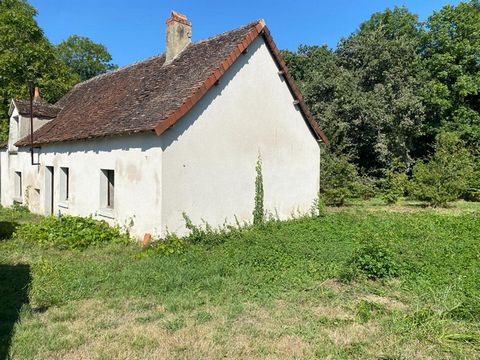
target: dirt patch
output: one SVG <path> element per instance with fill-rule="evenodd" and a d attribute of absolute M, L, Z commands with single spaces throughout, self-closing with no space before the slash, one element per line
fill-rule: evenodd
<path fill-rule="evenodd" d="M 362 299 L 376 303 L 386 307 L 386 308 L 391 309 L 402 310 L 406 310 L 408 306 L 401 302 L 396 300 L 389 297 L 386 297 L 373 294 L 369 294 L 362 298 Z"/>

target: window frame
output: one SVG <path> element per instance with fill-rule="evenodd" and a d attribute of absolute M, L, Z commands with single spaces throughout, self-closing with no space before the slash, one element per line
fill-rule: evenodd
<path fill-rule="evenodd" d="M 110 218 L 113 218 L 114 216 L 113 212 L 115 207 L 115 173 L 114 169 L 101 169 L 100 174 L 100 209 L 98 213 L 99 215 Z"/>
<path fill-rule="evenodd" d="M 60 167 L 60 177 L 59 181 L 60 189 L 60 196 L 59 203 L 64 205 L 68 205 L 70 198 L 70 168 L 68 167 Z"/>
<path fill-rule="evenodd" d="M 14 171 L 14 201 L 18 202 L 23 203 L 23 185 L 22 172 L 20 171 Z"/>

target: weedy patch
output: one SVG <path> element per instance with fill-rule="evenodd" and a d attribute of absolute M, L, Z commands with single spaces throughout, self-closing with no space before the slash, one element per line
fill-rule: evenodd
<path fill-rule="evenodd" d="M 417 209 L 408 213 L 392 211 L 370 211 L 366 206 L 333 211 L 329 208 L 323 216 L 303 217 L 289 221 L 265 221 L 262 226 L 236 227 L 236 231 L 208 231 L 206 227 L 196 234 L 196 240 L 180 239 L 188 245 L 181 253 L 173 252 L 171 256 L 139 256 L 138 246 L 111 243 L 77 249 L 41 246 L 35 241 L 12 240 L 0 241 L 0 293 L 6 297 L 0 309 L 0 325 L 4 315 L 11 329 L 0 326 L 3 348 L 12 359 L 89 359 L 112 358 L 147 359 L 170 358 L 234 358 L 238 359 L 291 358 L 478 358 L 480 272 L 478 255 L 480 251 L 480 209 L 468 204 L 464 212 L 456 209 L 438 211 Z M 337 281 L 350 265 L 358 275 L 348 282 Z M 22 280 L 18 291 L 12 291 L 12 283 Z M 369 240 L 379 246 L 368 248 Z M 18 302 L 18 294 L 25 294 Z M 14 220 L 23 223 L 24 218 Z"/>

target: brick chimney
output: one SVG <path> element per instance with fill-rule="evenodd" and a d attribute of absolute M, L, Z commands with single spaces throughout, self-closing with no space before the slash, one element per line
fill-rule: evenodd
<path fill-rule="evenodd" d="M 192 30 L 192 26 L 185 15 L 172 11 L 170 18 L 166 22 L 167 26 L 166 39 L 166 63 L 170 62 L 191 42 Z"/>
<path fill-rule="evenodd" d="M 39 87 L 37 86 L 35 86 L 34 91 L 34 101 L 41 101 L 40 92 Z"/>

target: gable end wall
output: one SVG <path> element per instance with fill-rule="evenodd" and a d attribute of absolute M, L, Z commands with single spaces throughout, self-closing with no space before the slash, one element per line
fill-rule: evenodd
<path fill-rule="evenodd" d="M 227 223 L 234 224 L 237 218 L 240 222 L 251 221 L 254 202 L 255 167 L 258 155 L 262 157 L 265 199 L 265 210 L 283 219 L 309 210 L 318 193 L 319 183 L 320 149 L 299 109 L 294 104 L 294 99 L 284 79 L 278 73 L 278 68 L 261 36 L 250 45 L 246 54 L 241 56 L 223 76 L 218 85 L 213 87 L 177 124 L 162 135 L 163 159 L 162 188 L 162 229 L 181 234 L 186 232 L 181 212 L 186 213 L 196 225 L 205 221 L 214 227 Z"/>

